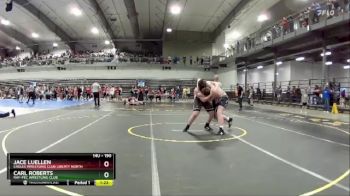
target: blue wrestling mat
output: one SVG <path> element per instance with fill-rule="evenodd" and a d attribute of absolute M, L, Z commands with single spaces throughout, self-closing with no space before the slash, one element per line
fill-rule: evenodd
<path fill-rule="evenodd" d="M 49 110 L 55 109 L 59 109 L 69 107 L 77 106 L 93 102 L 91 101 L 71 101 L 67 100 L 61 101 L 44 101 L 36 100 L 34 105 L 33 106 L 31 99 L 27 105 L 26 100 L 22 103 L 20 103 L 16 100 L 12 99 L 2 99 L 4 100 L 0 100 L 0 107 L 20 108 L 42 109 L 51 109 Z"/>

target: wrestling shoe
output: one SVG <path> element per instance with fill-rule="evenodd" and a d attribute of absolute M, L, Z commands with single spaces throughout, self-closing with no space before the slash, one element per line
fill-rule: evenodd
<path fill-rule="evenodd" d="M 187 126 L 183 129 L 183 132 L 188 132 L 190 126 L 189 125 L 185 125 Z"/>
<path fill-rule="evenodd" d="M 220 128 L 218 133 L 216 134 L 219 135 L 225 135 L 225 133 L 223 129 L 221 128 Z"/>
<path fill-rule="evenodd" d="M 204 129 L 209 132 L 213 131 L 213 130 L 209 125 L 205 125 Z"/>
<path fill-rule="evenodd" d="M 11 114 L 12 112 L 14 119 L 16 116 L 16 114 L 14 109 L 12 109 Z"/>
<path fill-rule="evenodd" d="M 233 118 L 231 117 L 230 116 L 228 122 L 227 120 L 229 128 L 233 125 L 232 124 Z"/>

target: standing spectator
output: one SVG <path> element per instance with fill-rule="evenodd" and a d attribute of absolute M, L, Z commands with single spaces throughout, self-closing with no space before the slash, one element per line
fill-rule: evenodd
<path fill-rule="evenodd" d="M 190 65 L 194 64 L 193 63 L 193 60 L 191 55 L 190 57 Z"/>
<path fill-rule="evenodd" d="M 186 56 L 183 56 L 183 62 L 185 66 L 186 64 Z"/>
<path fill-rule="evenodd" d="M 309 22 L 310 8 L 307 8 L 304 12 L 304 20 L 303 25 L 304 27 L 308 27 L 309 26 Z"/>
<path fill-rule="evenodd" d="M 180 95 L 180 88 L 178 85 L 175 90 L 176 97 L 176 101 L 179 101 Z"/>
<path fill-rule="evenodd" d="M 237 96 L 238 100 L 237 101 L 239 105 L 239 111 L 242 111 L 242 107 L 243 95 L 243 89 L 237 82 L 237 88 L 236 93 L 237 91 Z"/>
<path fill-rule="evenodd" d="M 77 94 L 78 98 L 78 100 L 79 102 L 82 95 L 82 89 L 79 85 L 77 88 L 77 90 L 78 96 Z"/>
<path fill-rule="evenodd" d="M 340 5 L 338 1 L 340 0 L 332 0 L 333 5 L 334 9 L 334 12 L 335 16 L 338 16 L 340 9 Z"/>
<path fill-rule="evenodd" d="M 291 102 L 291 91 L 290 86 L 288 86 L 286 92 L 286 94 L 287 102 Z"/>
<path fill-rule="evenodd" d="M 168 56 L 168 64 L 171 64 L 172 60 L 171 56 Z"/>
<path fill-rule="evenodd" d="M 301 113 L 303 113 L 304 109 L 308 108 L 307 107 L 308 97 L 308 90 L 309 89 L 305 88 L 301 91 L 301 102 L 302 106 Z M 305 112 L 306 114 L 306 109 Z"/>
<path fill-rule="evenodd" d="M 328 15 L 327 19 L 332 18 L 334 14 L 334 6 L 332 0 L 328 0 L 326 6 L 327 4 L 327 17 Z"/>
<path fill-rule="evenodd" d="M 288 33 L 289 27 L 289 23 L 286 17 L 283 17 L 283 18 L 280 24 L 283 30 L 283 35 L 286 35 Z"/>
<path fill-rule="evenodd" d="M 251 106 L 253 106 L 253 97 L 254 91 L 253 86 L 250 86 L 249 90 L 248 88 L 248 104 Z"/>
<path fill-rule="evenodd" d="M 282 90 L 281 86 L 279 86 L 276 91 L 277 99 L 278 104 L 280 104 L 282 96 Z"/>
<path fill-rule="evenodd" d="M 182 99 L 187 99 L 187 88 L 185 87 L 183 87 L 182 92 Z"/>
<path fill-rule="evenodd" d="M 91 87 L 93 94 L 94 98 L 95 106 L 99 107 L 100 105 L 100 93 L 101 87 L 99 83 L 95 81 L 92 85 Z"/>
<path fill-rule="evenodd" d="M 115 87 L 113 86 L 111 86 L 109 90 L 109 97 L 111 101 L 112 99 L 112 102 L 115 97 Z"/>
<path fill-rule="evenodd" d="M 147 102 L 148 99 L 149 87 L 147 85 L 144 90 L 145 92 L 145 96 Z"/>
<path fill-rule="evenodd" d="M 236 51 L 238 55 L 240 52 L 240 42 L 238 40 L 236 43 Z"/>
<path fill-rule="evenodd" d="M 350 12 L 350 0 L 344 0 L 345 10 L 345 12 Z"/>
<path fill-rule="evenodd" d="M 340 106 L 341 108 L 345 108 L 346 94 L 346 90 L 344 89 L 342 89 L 340 93 L 340 99 L 339 103 L 340 101 Z"/>
<path fill-rule="evenodd" d="M 300 13 L 298 17 L 299 19 L 299 29 L 303 28 L 304 22 L 305 21 L 303 12 L 301 13 Z"/>
<path fill-rule="evenodd" d="M 314 24 L 319 22 L 319 18 L 321 7 L 319 3 L 317 2 L 313 2 L 311 8 L 312 23 Z"/>
<path fill-rule="evenodd" d="M 35 89 L 34 85 L 30 85 L 27 89 L 28 97 L 28 99 L 26 103 L 28 104 L 30 100 L 31 98 L 32 100 L 32 104 L 35 104 L 36 95 L 35 94 Z"/>
<path fill-rule="evenodd" d="M 290 15 L 289 17 L 288 15 L 287 21 L 288 19 L 289 33 L 291 32 L 294 32 L 294 19 L 292 15 Z"/>
<path fill-rule="evenodd" d="M 331 111 L 330 110 L 330 103 L 331 93 L 327 85 L 324 90 L 322 96 L 323 94 L 322 98 L 323 96 L 324 110 L 327 112 Z"/>
<path fill-rule="evenodd" d="M 91 98 L 92 90 L 90 86 L 89 86 L 87 87 L 86 88 L 87 100 L 89 100 Z"/>
<path fill-rule="evenodd" d="M 259 87 L 256 89 L 258 102 L 260 100 L 261 100 L 262 97 L 261 94 L 262 96 L 261 91 Z"/>
<path fill-rule="evenodd" d="M 321 91 L 320 87 L 317 85 L 316 84 L 314 90 L 314 94 L 316 97 L 316 104 L 315 102 L 316 105 L 320 103 L 321 102 L 320 98 L 321 99 L 320 97 Z"/>

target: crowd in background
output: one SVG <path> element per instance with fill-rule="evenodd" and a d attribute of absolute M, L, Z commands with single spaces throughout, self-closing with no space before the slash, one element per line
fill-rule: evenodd
<path fill-rule="evenodd" d="M 310 25 L 318 23 L 321 21 L 321 18 L 329 19 L 342 13 L 348 13 L 350 9 L 350 0 L 328 0 L 322 3 L 317 2 L 313 2 L 310 6 L 304 9 L 300 12 L 295 14 L 289 15 L 284 17 L 273 25 L 267 28 L 259 30 L 259 31 L 231 44 L 226 53 L 226 55 L 231 56 L 237 53 L 241 53 L 249 50 L 254 47 L 259 45 L 264 42 L 267 42 L 293 32 L 299 29 L 308 29 Z"/>
<path fill-rule="evenodd" d="M 116 52 L 108 51 L 103 51 L 95 52 L 87 50 L 74 53 L 68 50 L 57 55 L 55 55 L 49 52 L 44 52 L 34 55 L 21 58 L 18 56 L 2 58 L 0 56 L 0 67 L 21 67 L 37 65 L 60 65 L 76 63 L 85 64 L 93 64 L 99 62 L 127 63 L 137 62 L 141 63 L 156 64 L 172 64 L 195 65 L 210 65 L 212 61 L 212 57 L 210 56 L 168 56 L 167 57 L 151 54 L 138 53 L 126 52 L 114 51 Z"/>
<path fill-rule="evenodd" d="M 59 85 L 53 86 L 36 84 L 34 85 L 32 84 L 28 86 L 19 85 L 15 87 L 11 87 L 5 86 L 0 87 L 0 99 L 17 99 L 21 103 L 25 102 L 29 103 L 32 99 L 32 103 L 35 103 L 35 100 L 52 101 L 60 100 L 77 101 L 85 101 L 89 100 L 93 98 L 93 94 L 91 85 L 75 85 L 65 86 Z M 191 87 L 183 87 L 177 86 L 168 88 L 160 86 L 157 88 L 152 88 L 147 86 L 143 87 L 132 86 L 128 88 L 130 91 L 123 91 L 123 87 L 116 85 L 111 85 L 101 85 L 100 97 L 109 101 L 122 101 L 123 98 L 134 97 L 139 100 L 143 100 L 153 102 L 154 99 L 156 103 L 164 101 L 168 99 L 171 102 L 179 101 L 181 99 L 188 99 L 191 95 Z"/>
<path fill-rule="evenodd" d="M 330 107 L 335 103 L 341 108 L 345 108 L 349 107 L 350 96 L 346 88 L 340 88 L 340 86 L 334 83 L 330 83 L 323 88 L 317 84 L 313 87 L 309 86 L 304 87 L 294 86 L 287 86 L 287 88 L 283 90 L 281 86 L 278 86 L 274 94 L 266 93 L 266 89 L 261 90 L 258 86 L 256 89 L 251 85 L 248 86 L 246 92 L 244 92 L 244 96 L 247 100 L 250 106 L 254 99 L 259 102 L 268 100 L 270 101 L 274 101 L 279 104 L 282 103 L 287 103 L 289 104 L 294 103 L 299 104 L 303 104 L 307 106 L 319 106 L 323 105 L 324 111 L 330 111 Z M 240 90 L 236 90 L 237 92 Z"/>

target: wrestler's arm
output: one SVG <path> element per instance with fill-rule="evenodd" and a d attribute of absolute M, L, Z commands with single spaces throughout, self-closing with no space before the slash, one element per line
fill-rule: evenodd
<path fill-rule="evenodd" d="M 209 95 L 205 97 L 202 93 L 198 93 L 197 97 L 203 102 L 204 102 L 204 103 L 209 101 L 212 100 L 214 93 L 213 92 L 213 88 L 212 90 L 211 88 L 210 93 Z"/>

